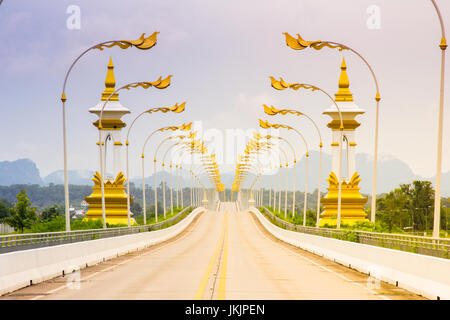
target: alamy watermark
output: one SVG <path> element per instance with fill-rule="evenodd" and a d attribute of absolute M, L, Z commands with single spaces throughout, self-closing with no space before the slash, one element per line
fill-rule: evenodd
<path fill-rule="evenodd" d="M 66 25 L 67 29 L 72 30 L 80 30 L 81 28 L 81 10 L 79 6 L 77 5 L 69 5 L 66 10 L 66 14 L 70 14 L 66 20 Z"/>
<path fill-rule="evenodd" d="M 68 289 L 75 290 L 79 290 L 81 286 L 80 284 L 81 282 L 81 272 L 79 267 L 74 265 L 75 266 L 69 266 L 65 269 L 73 271 L 67 275 L 66 286 Z"/>
<path fill-rule="evenodd" d="M 376 30 L 381 29 L 381 10 L 379 6 L 375 5 L 372 5 L 367 8 L 366 13 L 369 15 L 366 21 L 366 25 L 369 30 Z"/>

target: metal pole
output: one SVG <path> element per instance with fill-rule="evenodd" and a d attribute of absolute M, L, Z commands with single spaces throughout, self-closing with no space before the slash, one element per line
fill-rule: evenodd
<path fill-rule="evenodd" d="M 62 106 L 63 128 L 63 143 L 64 165 L 64 179 L 65 201 L 65 215 L 66 231 L 70 231 L 70 216 L 69 193 L 68 176 L 67 153 L 66 131 L 65 110 L 65 104 L 66 98 L 64 93 L 63 92 L 62 99 Z"/>
<path fill-rule="evenodd" d="M 319 176 L 318 191 L 317 202 L 316 221 L 316 227 L 319 227 L 320 211 L 320 202 L 321 198 L 320 189 L 321 181 L 322 163 L 322 143 L 320 146 L 320 150 L 319 169 Z"/>
<path fill-rule="evenodd" d="M 178 170 L 178 165 L 176 165 L 175 173 L 176 175 L 176 200 L 177 208 L 179 208 L 179 183 L 178 172 L 177 168 Z"/>
<path fill-rule="evenodd" d="M 104 191 L 104 176 L 103 157 L 102 144 L 103 142 L 101 138 L 101 133 L 99 129 L 99 150 L 100 168 L 100 172 L 101 180 L 100 178 L 101 191 L 101 195 L 102 213 L 103 227 L 105 230 L 106 226 L 106 213 Z"/>
<path fill-rule="evenodd" d="M 146 199 L 145 184 L 145 180 L 144 163 L 144 154 L 142 154 L 142 186 L 143 204 L 143 217 L 144 225 L 146 225 Z"/>
<path fill-rule="evenodd" d="M 431 0 L 437 12 L 440 23 L 442 36 L 440 45 L 439 46 L 441 50 L 441 66 L 440 89 L 439 114 L 438 127 L 437 159 L 436 172 L 436 176 L 434 210 L 433 237 L 440 237 L 440 210 L 441 188 L 442 160 L 442 148 L 443 120 L 444 96 L 445 64 L 445 52 L 447 45 L 445 35 L 445 30 L 443 20 L 441 14 L 437 5 L 435 1 Z"/>
<path fill-rule="evenodd" d="M 155 187 L 154 194 L 155 198 L 154 202 L 155 204 L 155 222 L 158 222 L 158 212 L 157 189 L 157 184 L 156 161 L 156 157 L 154 160 L 154 183 Z"/>
<path fill-rule="evenodd" d="M 128 227 L 130 227 L 130 185 L 129 165 L 128 156 L 129 158 L 129 147 L 128 149 L 129 143 L 127 139 L 126 144 L 126 159 L 127 183 L 127 213 L 128 223 Z M 103 177 L 102 178 L 103 180 Z"/>
<path fill-rule="evenodd" d="M 306 168 L 305 179 L 305 184 L 304 201 L 304 205 L 303 222 L 303 226 L 306 226 L 306 220 L 307 202 L 307 193 L 308 175 L 308 162 L 309 156 L 307 153 L 306 157 L 306 161 L 305 164 Z"/>
<path fill-rule="evenodd" d="M 193 179 L 194 179 L 191 171 L 191 181 L 190 196 L 190 201 L 191 199 L 190 203 L 192 207 L 194 207 L 193 198 L 194 200 L 193 195 L 193 183 L 194 183 Z"/>
<path fill-rule="evenodd" d="M 288 183 L 288 167 L 286 163 L 285 172 L 286 178 L 285 193 L 285 197 L 284 210 L 285 220 L 287 217 L 287 199 Z"/>
<path fill-rule="evenodd" d="M 163 180 L 163 207 L 164 219 L 166 219 L 166 204 L 165 187 L 165 183 L 164 170 L 163 171 L 163 178 L 162 176 Z M 164 169 L 164 167 L 164 162 L 162 165 Z"/>
<path fill-rule="evenodd" d="M 292 218 L 296 217 L 295 216 L 295 206 L 296 188 L 296 161 L 294 158 L 293 171 L 294 171 L 293 176 L 293 183 L 292 206 Z"/>
<path fill-rule="evenodd" d="M 170 181 L 171 185 L 170 192 L 171 210 L 171 215 L 173 215 L 173 179 L 172 166 L 172 162 L 170 165 Z"/>
<path fill-rule="evenodd" d="M 276 210 L 276 191 L 275 186 L 276 182 L 275 179 L 276 181 L 275 173 L 272 177 L 272 181 L 273 195 L 273 210 Z"/>
<path fill-rule="evenodd" d="M 263 179 L 262 180 L 263 175 L 261 178 L 261 199 L 260 206 L 264 206 L 264 194 Z"/>
<path fill-rule="evenodd" d="M 338 182 L 338 199 L 337 218 L 337 228 L 340 228 L 341 222 L 341 204 L 342 174 L 342 153 L 343 133 L 343 129 L 341 129 L 340 132 L 339 151 L 339 163 Z"/>
<path fill-rule="evenodd" d="M 269 188 L 269 201 L 268 206 L 270 207 L 272 203 L 272 184 Z M 270 185 L 270 182 L 269 183 Z"/>
<path fill-rule="evenodd" d="M 180 164 L 180 182 L 181 198 L 181 207 L 184 208 L 183 190 L 183 185 L 182 172 L 182 168 Z"/>
<path fill-rule="evenodd" d="M 437 154 L 436 177 L 435 190 L 434 213 L 433 233 L 433 237 L 439 237 L 440 229 L 440 210 L 441 188 L 442 161 L 442 155 L 443 115 L 444 95 L 445 63 L 445 49 L 441 49 L 441 77 L 440 96 L 439 109 L 438 132 Z"/>
<path fill-rule="evenodd" d="M 280 164 L 279 182 L 279 191 L 278 208 L 278 212 L 281 213 L 281 196 L 282 184 L 281 179 L 282 171 L 281 173 L 282 169 L 282 165 Z"/>

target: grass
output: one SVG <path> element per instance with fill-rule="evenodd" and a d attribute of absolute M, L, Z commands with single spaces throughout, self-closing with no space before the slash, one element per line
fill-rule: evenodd
<path fill-rule="evenodd" d="M 173 208 L 173 215 L 170 209 L 166 211 L 166 215 L 165 219 L 164 216 L 163 212 L 158 212 L 158 223 L 169 219 L 175 216 L 182 211 L 186 207 L 180 208 Z M 156 223 L 155 214 L 153 213 L 147 213 L 146 220 L 146 224 L 152 224 Z M 144 219 L 143 215 L 140 215 L 135 218 L 136 223 L 139 225 L 144 225 Z M 191 212 L 188 210 L 187 210 L 187 211 Z"/>
<path fill-rule="evenodd" d="M 353 225 L 349 225 L 345 223 L 341 223 L 341 229 L 360 231 L 374 232 L 383 233 L 387 233 L 404 234 L 405 232 L 400 228 L 396 226 L 393 226 L 390 232 L 388 226 L 380 222 L 372 223 L 368 221 L 360 221 L 362 222 L 357 222 Z M 285 216 L 284 211 L 280 212 L 277 210 L 275 210 L 271 207 L 267 207 L 274 215 L 283 220 L 290 223 L 297 225 L 303 225 L 303 215 L 297 215 L 297 214 L 293 217 L 289 210 L 286 219 Z M 315 227 L 316 223 L 315 218 L 311 216 L 311 212 L 314 216 L 316 214 L 313 212 L 308 210 L 307 214 L 307 218 L 306 225 L 308 226 Z M 330 228 L 334 229 L 337 227 L 326 224 L 320 228 Z"/>
<path fill-rule="evenodd" d="M 288 210 L 287 211 L 286 218 L 283 209 L 281 212 L 277 210 L 274 210 L 273 207 L 266 207 L 266 208 L 279 218 L 287 222 L 297 225 L 303 225 L 303 212 L 300 214 L 297 210 L 296 215 L 292 216 L 292 211 Z M 310 210 L 307 210 L 307 213 L 306 226 L 315 226 L 315 218 L 314 218 L 310 216 L 316 214 Z M 262 208 L 260 211 L 263 210 Z"/>
<path fill-rule="evenodd" d="M 65 231 L 65 216 L 58 216 L 48 221 L 39 221 L 31 226 L 30 228 L 26 228 L 23 233 L 37 233 L 54 232 Z M 103 222 L 101 219 L 93 220 L 85 220 L 82 218 L 79 218 L 71 220 L 71 230 L 78 230 L 99 229 L 103 229 Z M 172 216 L 171 210 L 168 211 L 165 218 L 163 214 L 164 213 L 158 214 L 158 223 L 169 219 L 175 216 L 185 208 L 174 208 Z M 148 213 L 147 216 L 147 225 L 156 223 L 155 219 L 154 214 Z M 111 224 L 107 223 L 107 228 L 127 227 L 127 224 Z M 138 225 L 143 225 L 143 217 L 142 215 L 135 218 Z M 187 210 L 186 214 L 181 217 L 182 219 L 192 210 Z M 19 234 L 19 232 L 12 233 L 4 234 L 9 235 Z"/>

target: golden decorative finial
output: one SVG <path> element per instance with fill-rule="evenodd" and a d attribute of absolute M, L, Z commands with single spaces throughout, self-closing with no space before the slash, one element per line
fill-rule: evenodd
<path fill-rule="evenodd" d="M 106 101 L 110 95 L 114 93 L 115 89 L 115 84 L 116 84 L 115 80 L 114 71 L 114 67 L 111 56 L 108 65 L 107 69 L 108 68 L 106 77 L 105 82 L 105 89 L 102 94 L 101 101 Z M 110 99 L 110 101 L 118 101 L 118 95 L 116 92 Z"/>
<path fill-rule="evenodd" d="M 351 92 L 349 89 L 349 81 L 346 70 L 347 68 L 344 57 L 341 66 L 341 72 L 339 80 L 339 89 L 337 93 L 335 95 L 335 101 L 353 101 L 353 97 Z"/>

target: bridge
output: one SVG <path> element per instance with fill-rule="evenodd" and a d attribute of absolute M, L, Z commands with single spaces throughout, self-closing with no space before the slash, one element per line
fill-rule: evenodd
<path fill-rule="evenodd" d="M 0 262 L 4 267 L 0 273 L 0 284 L 4 294 L 1 299 L 193 299 L 199 300 L 220 299 L 343 299 L 385 300 L 438 298 L 429 289 L 432 268 L 449 268 L 450 260 L 318 236 L 285 230 L 274 225 L 255 207 L 241 209 L 238 202 L 220 202 L 211 209 L 201 207 L 197 208 L 179 222 L 165 229 L 93 240 L 75 242 L 15 251 L 0 254 Z M 372 275 L 358 271 L 358 261 L 349 267 L 348 262 L 352 255 L 359 254 L 360 262 L 368 258 L 360 252 L 367 252 L 370 248 L 379 250 L 377 258 L 394 253 L 403 263 L 395 260 L 397 283 L 389 283 L 372 268 Z M 340 247 L 347 251 L 348 256 L 340 255 L 340 259 L 330 258 L 329 253 L 312 252 L 295 243 L 296 235 L 312 237 L 318 241 L 329 240 L 337 242 Z M 449 298 L 450 284 L 441 273 L 442 279 L 440 286 L 433 288 L 444 298 Z M 428 273 L 414 274 L 423 269 L 423 263 L 428 263 Z M 302 238 L 303 245 L 313 245 L 315 241 Z M 386 268 L 381 260 L 377 269 L 383 273 Z M 418 259 L 415 266 L 408 265 L 411 258 Z M 292 241 L 283 237 L 279 232 L 286 232 Z M 329 244 L 323 242 L 323 249 L 330 250 Z M 111 247 L 106 247 L 106 242 L 113 243 Z M 411 291 L 401 287 L 409 286 Z M 59 260 L 57 255 L 65 255 Z M 363 251 L 357 251 L 363 245 Z M 415 294 L 422 289 L 422 294 Z"/>

